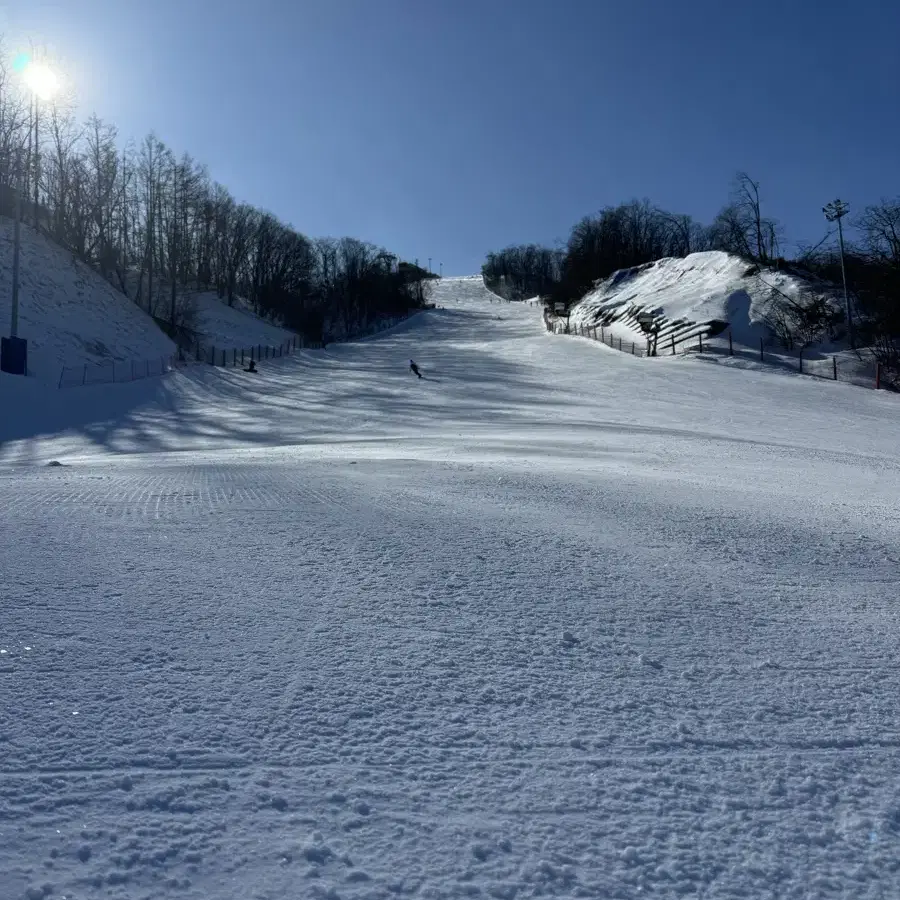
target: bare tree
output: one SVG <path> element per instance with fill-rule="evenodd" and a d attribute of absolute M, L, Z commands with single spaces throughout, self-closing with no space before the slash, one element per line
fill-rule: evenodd
<path fill-rule="evenodd" d="M 751 259 L 763 264 L 773 261 L 778 255 L 780 229 L 775 221 L 762 215 L 759 183 L 754 181 L 745 173 L 741 172 L 735 177 L 730 201 L 717 216 L 710 231 L 710 241 L 713 247 Z"/>
<path fill-rule="evenodd" d="M 900 268 L 900 197 L 893 200 L 882 200 L 880 204 L 867 207 L 857 223 L 862 235 L 864 249 L 872 259 Z"/>
<path fill-rule="evenodd" d="M 184 331 L 191 319 L 190 290 L 215 288 L 230 305 L 240 296 L 248 297 L 260 312 L 320 338 L 327 318 L 349 333 L 379 315 L 405 313 L 421 294 L 415 282 L 384 261 L 395 257 L 362 241 L 348 238 L 314 242 L 271 215 L 236 200 L 188 155 L 178 156 L 151 132 L 139 145 L 118 149 L 116 129 L 93 115 L 83 127 L 76 121 L 70 96 L 40 106 L 13 83 L 0 54 L 0 211 L 12 212 L 17 172 L 25 176 L 26 215 L 36 223 L 45 215 L 53 238 L 118 286 L 158 319 L 161 308 L 172 333 Z"/>
<path fill-rule="evenodd" d="M 141 306 L 143 295 L 143 280 L 146 273 L 148 286 L 146 308 L 151 314 L 155 312 L 154 277 L 158 267 L 159 247 L 158 232 L 167 150 L 166 146 L 152 133 L 144 139 L 139 151 L 136 171 L 140 222 L 139 228 L 143 241 L 143 251 L 139 269 L 136 301 Z"/>

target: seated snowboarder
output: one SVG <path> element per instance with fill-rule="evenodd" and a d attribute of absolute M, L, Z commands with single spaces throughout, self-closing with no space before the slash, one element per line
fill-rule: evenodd
<path fill-rule="evenodd" d="M 249 373 L 258 373 L 256 366 L 255 360 L 251 358 L 249 362 L 248 367 L 242 370 Z"/>
<path fill-rule="evenodd" d="M 410 360 L 410 370 L 420 379 L 423 377 L 416 363 L 412 360 Z"/>

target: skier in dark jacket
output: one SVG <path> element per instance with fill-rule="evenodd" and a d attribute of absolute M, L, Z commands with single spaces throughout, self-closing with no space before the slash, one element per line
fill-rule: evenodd
<path fill-rule="evenodd" d="M 420 379 L 423 377 L 416 363 L 412 360 L 410 360 L 410 364 L 409 369 Z"/>

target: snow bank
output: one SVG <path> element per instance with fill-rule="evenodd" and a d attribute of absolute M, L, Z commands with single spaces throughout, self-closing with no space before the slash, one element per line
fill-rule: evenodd
<path fill-rule="evenodd" d="M 766 306 L 775 291 L 794 299 L 810 288 L 826 293 L 826 288 L 790 274 L 754 265 L 739 257 L 718 250 L 691 254 L 683 258 L 666 258 L 638 267 L 618 271 L 601 283 L 571 310 L 572 325 L 592 325 L 605 320 L 627 330 L 632 339 L 645 339 L 635 317 L 642 312 L 653 313 L 659 323 L 688 327 L 714 322 L 728 322 L 735 344 L 758 347 L 760 339 L 768 340 L 769 332 L 764 323 Z"/>
<path fill-rule="evenodd" d="M 76 260 L 72 254 L 24 224 L 21 231 L 19 334 L 28 340 L 28 366 L 30 374 L 49 381 L 59 378 L 61 367 L 170 357 L 175 351 L 174 345 L 149 316 L 88 266 Z M 11 312 L 14 222 L 0 217 L 0 333 L 8 335 Z"/>

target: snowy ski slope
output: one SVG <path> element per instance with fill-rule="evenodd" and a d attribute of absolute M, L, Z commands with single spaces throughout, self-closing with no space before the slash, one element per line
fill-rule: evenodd
<path fill-rule="evenodd" d="M 57 383 L 62 367 L 155 360 L 175 354 L 175 346 L 146 313 L 91 268 L 77 261 L 72 254 L 23 224 L 20 269 L 20 335 L 29 340 L 29 374 L 41 381 Z M 197 330 L 203 335 L 203 345 L 227 350 L 258 345 L 277 346 L 295 335 L 254 315 L 242 300 L 230 307 L 213 292 L 201 292 L 191 296 L 197 311 Z M 7 334 L 11 311 L 13 243 L 13 221 L 0 217 L 0 332 Z M 162 289 L 157 304 L 161 311 L 168 311 L 167 287 Z M 128 290 L 137 289 L 136 274 Z"/>
<path fill-rule="evenodd" d="M 20 379 L 0 382 L 0 589 L 0 898 L 86 898 L 515 897 L 889 898 L 900 895 L 900 729 L 897 718 L 900 543 L 900 423 L 896 396 L 794 376 L 710 366 L 698 359 L 639 360 L 586 340 L 547 335 L 536 307 L 492 302 L 477 279 L 446 279 L 435 290 L 436 308 L 379 337 L 264 363 L 258 376 L 197 366 L 154 382 L 86 388 L 60 405 Z M 426 380 L 407 373 L 409 357 L 421 364 Z"/>
<path fill-rule="evenodd" d="M 19 335 L 28 340 L 28 366 L 30 375 L 55 383 L 62 367 L 117 361 L 155 359 L 172 356 L 175 346 L 149 316 L 89 267 L 77 261 L 73 255 L 24 224 L 21 231 Z M 0 217 L 0 333 L 8 334 L 11 310 L 14 222 Z"/>

